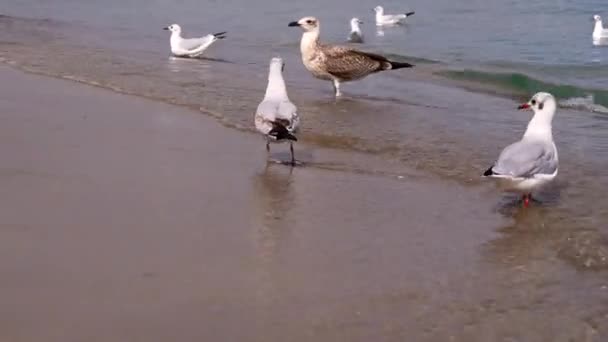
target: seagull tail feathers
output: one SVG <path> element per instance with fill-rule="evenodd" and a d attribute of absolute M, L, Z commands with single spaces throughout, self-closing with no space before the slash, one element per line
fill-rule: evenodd
<path fill-rule="evenodd" d="M 274 137 L 277 141 L 282 140 L 289 140 L 296 141 L 298 140 L 296 136 L 289 132 L 286 127 L 280 124 L 275 122 L 274 124 L 273 122 L 273 127 L 269 133 L 267 134 L 270 136 Z"/>
<path fill-rule="evenodd" d="M 298 140 L 296 136 L 290 133 L 287 133 L 285 136 L 286 139 L 289 140 L 296 141 Z"/>
<path fill-rule="evenodd" d="M 409 63 L 402 62 L 398 62 L 390 61 L 391 67 L 391 69 L 411 68 L 415 66 L 414 65 Z"/>
<path fill-rule="evenodd" d="M 224 35 L 228 32 L 224 31 L 223 32 L 213 33 L 212 35 L 217 39 L 223 39 L 227 36 Z"/>
<path fill-rule="evenodd" d="M 493 167 L 490 167 L 490 168 L 486 170 L 483 174 L 484 177 L 487 177 L 495 175 L 494 170 L 493 172 Z"/>
<path fill-rule="evenodd" d="M 415 14 L 415 11 L 413 11 L 405 13 L 406 17 L 408 17 Z"/>

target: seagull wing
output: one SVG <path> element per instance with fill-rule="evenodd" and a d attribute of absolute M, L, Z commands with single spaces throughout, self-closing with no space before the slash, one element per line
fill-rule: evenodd
<path fill-rule="evenodd" d="M 180 43 L 180 47 L 185 50 L 197 50 L 201 48 L 201 47 L 205 47 L 205 48 L 210 45 L 215 40 L 215 36 L 211 34 L 209 34 L 205 36 L 200 38 L 193 38 L 183 39 Z"/>
<path fill-rule="evenodd" d="M 325 66 L 328 73 L 338 78 L 346 80 L 355 79 L 365 76 L 371 73 L 390 68 L 390 63 L 385 57 L 340 46 L 326 46 L 322 48 L 322 52 L 325 56 Z"/>
<path fill-rule="evenodd" d="M 388 15 L 386 16 L 389 21 L 399 21 L 404 19 L 408 16 L 405 14 L 398 14 L 394 15 Z"/>
<path fill-rule="evenodd" d="M 296 132 L 299 121 L 295 105 L 288 101 L 271 101 L 265 100 L 260 103 L 256 111 L 255 120 L 256 127 L 260 132 L 273 137 L 277 140 L 282 140 L 284 139 L 297 141 L 297 138 L 291 134 Z"/>
<path fill-rule="evenodd" d="M 290 132 L 294 132 L 297 128 L 299 123 L 299 117 L 297 113 L 297 107 L 291 102 L 289 100 L 280 102 L 277 108 L 276 117 L 276 121 L 282 121 L 282 123 Z"/>
<path fill-rule="evenodd" d="M 483 175 L 488 176 L 509 177 L 516 178 L 530 178 L 542 174 L 549 175 L 554 173 L 558 168 L 558 159 L 557 152 L 553 143 L 538 142 L 522 140 L 506 147 L 501 153 L 494 166 L 489 169 Z"/>

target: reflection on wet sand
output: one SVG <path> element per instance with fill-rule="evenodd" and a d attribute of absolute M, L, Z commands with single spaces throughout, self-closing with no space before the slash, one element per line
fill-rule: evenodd
<path fill-rule="evenodd" d="M 268 162 L 265 168 L 255 175 L 252 182 L 254 188 L 252 200 L 253 214 L 251 231 L 254 248 L 256 281 L 257 287 L 255 292 L 257 307 L 259 311 L 258 320 L 262 326 L 269 324 L 266 320 L 272 320 L 271 314 L 273 305 L 278 303 L 284 294 L 281 290 L 281 277 L 285 275 L 280 269 L 281 251 L 290 236 L 290 230 L 292 225 L 289 221 L 291 209 L 294 205 L 295 197 L 293 186 L 293 167 Z"/>
<path fill-rule="evenodd" d="M 498 205 L 496 210 L 507 219 L 512 219 L 511 223 L 500 229 L 501 237 L 488 243 L 486 251 L 491 260 L 498 262 L 525 267 L 529 263 L 534 263 L 543 258 L 554 261 L 558 258 L 571 264 L 575 267 L 581 269 L 593 269 L 597 270 L 608 269 L 608 241 L 602 237 L 601 231 L 593 227 L 594 223 L 574 214 L 565 203 L 568 199 L 567 192 L 571 190 L 566 182 L 559 182 L 535 195 L 535 199 L 529 208 L 523 208 L 521 200 L 514 195 L 506 195 Z M 552 224 L 560 221 L 559 225 Z"/>
<path fill-rule="evenodd" d="M 208 70 L 218 63 L 233 63 L 229 61 L 224 59 L 201 57 L 193 58 L 170 56 L 167 60 L 167 66 L 169 71 L 177 73 L 180 72 L 200 72 L 203 74 Z"/>

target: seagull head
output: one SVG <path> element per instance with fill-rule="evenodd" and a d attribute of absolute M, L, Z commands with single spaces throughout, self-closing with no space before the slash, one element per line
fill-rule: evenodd
<path fill-rule="evenodd" d="M 372 10 L 378 14 L 383 14 L 384 10 L 382 6 L 377 6 Z"/>
<path fill-rule="evenodd" d="M 314 17 L 304 17 L 300 19 L 300 20 L 292 22 L 289 23 L 288 26 L 293 27 L 299 26 L 300 27 L 306 32 L 311 32 L 320 30 L 319 29 L 319 21 Z"/>
<path fill-rule="evenodd" d="M 355 27 L 361 24 L 363 24 L 363 21 L 362 21 L 358 18 L 355 17 L 351 19 L 351 26 Z"/>
<path fill-rule="evenodd" d="M 168 30 L 172 32 L 173 33 L 181 33 L 181 27 L 177 24 L 173 24 L 166 27 L 162 29 L 167 30 Z"/>
<path fill-rule="evenodd" d="M 595 22 L 601 22 L 602 20 L 601 16 L 599 15 L 594 15 L 593 18 Z"/>
<path fill-rule="evenodd" d="M 270 62 L 270 69 L 273 70 L 280 70 L 280 72 L 283 72 L 285 65 L 285 64 L 282 58 L 280 57 L 273 57 Z"/>
<path fill-rule="evenodd" d="M 544 92 L 539 92 L 534 95 L 528 102 L 521 105 L 517 108 L 521 110 L 525 109 L 529 109 L 533 110 L 535 115 L 541 115 L 546 117 L 550 121 L 553 117 L 557 106 L 555 98 L 551 94 Z"/>

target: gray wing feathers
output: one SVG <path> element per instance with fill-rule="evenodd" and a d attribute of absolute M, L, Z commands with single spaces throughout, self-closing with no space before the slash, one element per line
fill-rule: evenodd
<path fill-rule="evenodd" d="M 296 129 L 299 122 L 299 118 L 297 112 L 297 108 L 294 104 L 287 100 L 288 101 L 264 101 L 259 104 L 256 113 L 265 120 L 269 122 L 278 122 L 285 126 L 291 133 Z"/>
<path fill-rule="evenodd" d="M 501 153 L 492 171 L 497 174 L 506 176 L 526 178 L 532 177 L 538 174 L 552 174 L 558 169 L 558 160 L 554 145 L 545 143 L 520 141 L 506 147 Z"/>
<path fill-rule="evenodd" d="M 208 45 L 213 42 L 216 38 L 211 34 L 209 34 L 205 36 L 200 38 L 195 38 L 183 39 L 180 44 L 180 47 L 187 50 L 193 50 L 198 48 L 202 46 Z"/>
<path fill-rule="evenodd" d="M 405 14 L 398 14 L 394 15 L 386 15 L 386 18 L 390 20 L 401 20 L 406 18 L 408 16 Z"/>

